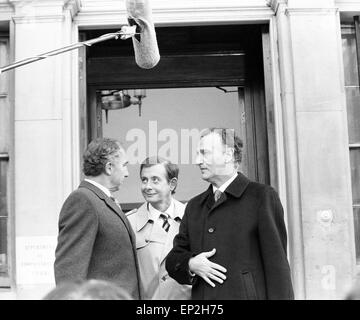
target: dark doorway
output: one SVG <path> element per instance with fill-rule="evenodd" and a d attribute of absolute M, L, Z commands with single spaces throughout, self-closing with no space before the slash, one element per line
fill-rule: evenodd
<path fill-rule="evenodd" d="M 202 88 L 236 88 L 240 111 L 237 116 L 239 130 L 243 130 L 243 137 L 245 144 L 245 162 L 246 174 L 252 179 L 265 183 L 270 184 L 268 133 L 264 83 L 264 37 L 267 33 L 267 25 L 214 25 L 208 26 L 166 27 L 156 28 L 158 42 L 161 58 L 157 66 L 149 70 L 141 69 L 136 65 L 133 52 L 132 41 L 110 40 L 89 48 L 82 58 L 81 73 L 86 76 L 80 84 L 83 89 L 82 103 L 87 130 L 83 137 L 87 142 L 96 137 L 103 135 L 103 118 L 104 114 L 98 96 L 100 90 L 121 90 L 142 88 L 149 90 L 191 88 Z M 115 30 L 90 30 L 81 32 L 81 40 L 90 39 Z M 220 102 L 219 108 L 224 116 L 229 111 Z M 197 108 L 193 107 L 190 117 L 197 117 Z M 169 106 L 164 100 L 164 109 Z"/>

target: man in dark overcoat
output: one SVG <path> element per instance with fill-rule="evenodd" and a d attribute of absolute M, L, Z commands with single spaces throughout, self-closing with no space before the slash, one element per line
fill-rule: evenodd
<path fill-rule="evenodd" d="M 78 189 L 71 193 L 64 203 L 59 216 L 59 228 L 58 241 L 55 254 L 56 257 L 54 267 L 56 284 L 78 280 L 93 279 L 106 280 L 118 285 L 126 291 L 132 299 L 140 299 L 138 262 L 137 261 L 135 236 L 128 220 L 117 201 L 111 193 L 117 190 L 128 175 L 127 165 L 128 161 L 125 151 L 118 141 L 110 138 L 101 138 L 91 142 L 84 154 L 83 169 L 86 178 L 81 183 Z"/>
<path fill-rule="evenodd" d="M 242 174 L 237 172 L 241 157 L 242 143 L 232 129 L 205 129 L 201 135 L 197 151 L 196 162 L 199 166 L 202 178 L 211 184 L 208 189 L 188 202 L 178 235 L 174 239 L 174 245 L 166 260 L 166 268 L 170 276 L 182 284 L 192 284 L 192 299 L 198 300 L 221 299 L 294 299 L 289 264 L 287 258 L 287 237 L 282 206 L 277 193 L 272 187 L 251 181 Z"/>

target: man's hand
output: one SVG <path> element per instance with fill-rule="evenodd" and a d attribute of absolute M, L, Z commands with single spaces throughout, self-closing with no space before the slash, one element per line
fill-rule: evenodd
<path fill-rule="evenodd" d="M 203 252 L 194 257 L 190 258 L 189 263 L 189 268 L 190 272 L 194 273 L 202 278 L 209 284 L 213 287 L 215 287 L 213 280 L 221 284 L 226 278 L 225 273 L 228 271 L 224 267 L 218 264 L 212 262 L 207 259 L 211 257 L 215 254 L 216 250 L 215 248 L 211 251 L 207 252 Z"/>

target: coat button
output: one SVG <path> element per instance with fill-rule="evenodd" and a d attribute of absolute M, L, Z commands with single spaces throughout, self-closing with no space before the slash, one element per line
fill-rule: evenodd
<path fill-rule="evenodd" d="M 213 233 L 215 230 L 215 228 L 213 227 L 209 228 L 208 231 L 209 233 Z"/>
<path fill-rule="evenodd" d="M 160 279 L 162 279 L 162 281 L 166 281 L 166 276 L 164 276 Z"/>

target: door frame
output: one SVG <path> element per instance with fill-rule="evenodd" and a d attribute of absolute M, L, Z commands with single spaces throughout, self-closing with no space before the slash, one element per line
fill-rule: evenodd
<path fill-rule="evenodd" d="M 246 156 L 242 158 L 245 161 L 246 175 L 252 180 L 258 181 L 266 184 L 270 184 L 270 179 L 268 149 L 268 140 L 267 135 L 265 102 L 263 89 L 256 93 L 259 88 L 244 85 L 239 87 L 239 99 L 245 102 L 243 107 L 240 100 L 239 105 L 241 114 L 244 114 L 245 122 L 246 141 L 244 147 Z M 102 129 L 103 115 L 100 101 L 97 91 L 101 89 L 96 86 L 89 86 L 87 91 L 88 107 L 88 132 L 89 142 L 93 139 L 102 137 Z M 222 87 L 225 85 L 220 82 L 214 82 L 216 86 Z M 173 88 L 187 88 L 175 83 Z M 239 125 L 241 128 L 243 119 L 239 118 Z M 166 89 L 160 86 L 150 89 Z M 133 87 L 137 85 L 132 83 L 128 86 Z"/>
<path fill-rule="evenodd" d="M 232 86 L 241 87 L 245 90 L 239 90 L 239 100 L 241 91 L 243 93 L 246 134 L 245 152 L 247 156 L 244 159 L 248 177 L 253 180 L 272 185 L 276 189 L 278 189 L 276 174 L 270 174 L 270 168 L 276 168 L 276 151 L 268 148 L 268 141 L 275 142 L 275 131 L 268 129 L 268 119 L 274 119 L 268 116 L 273 110 L 267 110 L 267 100 L 273 100 L 271 91 L 265 94 L 264 79 L 272 76 L 267 75 L 264 77 L 263 71 L 269 72 L 272 68 L 268 67 L 260 68 L 261 63 L 269 61 L 268 56 L 262 59 L 265 51 L 270 56 L 270 51 L 262 50 L 258 44 L 244 44 L 248 51 L 246 56 L 244 51 L 224 53 L 219 55 L 217 64 L 212 60 L 210 61 L 216 65 L 220 64 L 228 66 L 223 73 L 213 73 L 209 79 L 208 71 L 197 67 L 197 63 L 192 64 L 189 72 L 190 78 L 178 77 L 177 63 L 184 59 L 189 59 L 189 55 L 176 54 L 176 58 L 170 55 L 164 56 L 166 66 L 173 65 L 175 69 L 170 77 L 165 69 L 157 69 L 157 81 L 149 83 L 148 77 L 151 73 L 138 73 L 137 69 L 127 69 L 130 63 L 128 58 L 123 59 L 96 57 L 89 58 L 89 64 L 93 66 L 93 70 L 89 70 L 90 80 L 88 80 L 87 89 L 88 136 L 89 140 L 102 136 L 102 117 L 101 102 L 96 92 L 97 90 L 128 89 L 140 87 L 147 89 L 200 87 L 217 87 Z M 260 33 L 260 27 L 250 30 L 259 30 L 254 33 L 257 37 L 257 43 L 264 42 L 264 38 L 269 34 L 269 28 L 262 26 Z M 245 62 L 251 66 L 249 71 L 238 71 L 237 77 L 233 72 L 235 63 L 239 63 L 239 70 L 245 70 Z M 204 57 L 213 56 L 212 51 L 203 51 Z M 117 72 L 112 74 L 112 70 L 123 70 L 123 74 L 120 78 Z M 101 66 L 104 62 L 108 70 L 104 72 Z M 195 61 L 199 61 L 199 53 L 194 56 Z M 240 55 L 246 57 L 239 59 L 235 57 Z M 115 81 L 120 81 L 118 89 Z M 201 74 L 202 69 L 206 74 Z M 254 55 L 253 50 L 258 52 Z M 227 76 L 228 71 L 231 77 Z M 198 78 L 193 76 L 198 74 Z M 268 135 L 272 136 L 268 140 Z"/>

